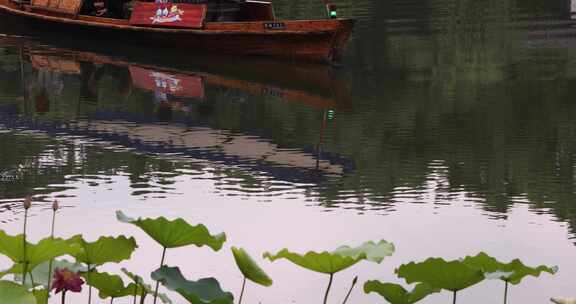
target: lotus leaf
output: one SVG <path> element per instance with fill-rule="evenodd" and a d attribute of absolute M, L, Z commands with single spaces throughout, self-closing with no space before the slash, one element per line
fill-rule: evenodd
<path fill-rule="evenodd" d="M 117 219 L 122 222 L 133 224 L 145 231 L 148 235 L 165 248 L 175 248 L 190 245 L 194 245 L 201 247 L 206 245 L 216 251 L 220 250 L 226 240 L 226 235 L 223 233 L 216 235 L 211 235 L 209 231 L 205 226 L 201 224 L 194 226 L 191 225 L 184 220 L 180 218 L 171 221 L 163 217 L 152 219 L 148 218 L 144 219 L 136 219 L 130 218 L 120 211 L 117 211 Z"/>
<path fill-rule="evenodd" d="M 82 250 L 73 255 L 77 261 L 92 266 L 98 266 L 110 262 L 118 263 L 124 260 L 130 259 L 131 255 L 138 246 L 134 238 L 133 237 L 127 238 L 125 236 L 113 237 L 100 237 L 96 242 L 88 242 L 84 240 L 82 236 L 78 235 L 70 239 L 69 242 L 79 244 Z"/>
<path fill-rule="evenodd" d="M 24 287 L 17 284 L 13 282 L 5 281 L 0 281 L 0 303 L 7 303 L 30 304 L 37 304 L 35 296 Z"/>
<path fill-rule="evenodd" d="M 391 304 L 410 304 L 418 302 L 427 296 L 434 293 L 439 292 L 439 289 L 431 287 L 429 284 L 423 283 L 417 284 L 413 290 L 409 292 L 403 287 L 397 284 L 389 283 L 382 283 L 378 281 L 369 281 L 364 284 L 364 289 L 365 293 L 375 292 L 382 296 Z"/>
<path fill-rule="evenodd" d="M 472 257 L 469 256 L 463 259 L 462 262 L 473 268 L 482 270 L 488 278 L 489 276 L 496 277 L 506 282 L 516 285 L 520 283 L 526 276 L 531 276 L 538 277 L 543 272 L 547 272 L 554 275 L 557 271 L 557 267 L 548 267 L 544 265 L 532 268 L 523 264 L 520 260 L 516 259 L 506 264 L 498 261 L 485 253 L 482 252 L 477 255 Z M 495 273 L 499 275 L 494 275 Z"/>
<path fill-rule="evenodd" d="M 23 235 L 11 236 L 0 230 L 0 253 L 8 257 L 16 264 L 7 272 L 12 273 L 22 273 L 23 269 L 21 263 L 26 262 L 28 265 L 28 269 L 33 269 L 41 263 L 48 261 L 60 256 L 67 255 L 73 255 L 78 253 L 80 249 L 77 245 L 71 244 L 65 240 L 58 238 L 47 238 L 40 240 L 37 244 L 27 243 L 26 248 L 26 257 L 23 256 L 23 249 L 24 239 Z"/>
<path fill-rule="evenodd" d="M 274 255 L 267 252 L 263 256 L 273 262 L 278 259 L 287 259 L 293 263 L 310 270 L 327 274 L 333 274 L 348 268 L 363 260 L 366 260 L 377 263 L 381 263 L 384 258 L 393 254 L 395 249 L 393 244 L 383 240 L 376 244 L 373 242 L 367 242 L 356 248 L 351 248 L 347 246 L 342 246 L 332 252 L 325 252 L 319 253 L 310 251 L 304 255 L 290 252 L 288 249 L 284 249 Z"/>
<path fill-rule="evenodd" d="M 232 247 L 232 251 L 237 265 L 244 276 L 246 278 L 256 283 L 267 287 L 272 285 L 273 281 L 269 277 L 243 248 Z"/>
<path fill-rule="evenodd" d="M 467 288 L 484 280 L 484 276 L 483 271 L 469 266 L 460 261 L 448 261 L 438 258 L 431 258 L 423 262 L 419 263 L 412 262 L 401 266 L 395 270 L 399 277 L 406 279 L 407 283 L 421 282 L 439 288 L 455 292 Z"/>
<path fill-rule="evenodd" d="M 151 286 L 151 285 L 145 283 L 142 277 L 139 276 L 131 272 L 124 268 L 122 268 L 121 271 L 132 280 L 137 286 L 140 294 L 143 289 L 145 294 L 154 294 L 154 292 Z M 157 295 L 163 303 L 167 304 L 171 304 L 172 302 L 170 299 L 166 294 L 161 293 Z"/>
<path fill-rule="evenodd" d="M 558 297 L 554 297 L 550 299 L 553 303 L 560 304 L 576 304 L 576 298 L 568 298 Z"/>
<path fill-rule="evenodd" d="M 188 300 L 189 303 L 196 304 L 233 304 L 234 298 L 232 294 L 222 290 L 217 280 L 213 278 L 205 278 L 198 281 L 189 281 L 185 279 L 180 271 L 178 267 L 170 267 L 164 266 L 152 273 L 152 279 L 160 282 L 169 289 L 177 291 L 181 295 Z"/>
<path fill-rule="evenodd" d="M 81 275 L 86 279 L 86 283 L 91 286 L 99 290 L 99 297 L 102 299 L 111 298 L 117 298 L 134 295 L 136 288 L 136 284 L 132 283 L 126 286 L 124 284 L 120 276 L 110 274 L 101 272 L 92 271 L 92 272 Z"/>
<path fill-rule="evenodd" d="M 49 294 L 46 289 L 36 289 L 32 291 L 32 292 L 36 300 L 36 303 L 40 304 L 47 303 L 47 302 L 49 295 Z"/>

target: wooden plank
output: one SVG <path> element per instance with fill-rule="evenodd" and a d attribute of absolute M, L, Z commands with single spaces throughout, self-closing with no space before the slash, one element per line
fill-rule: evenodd
<path fill-rule="evenodd" d="M 48 7 L 50 0 L 32 0 L 31 3 L 33 6 L 42 7 Z"/>
<path fill-rule="evenodd" d="M 82 5 L 83 1 L 81 0 L 60 0 L 58 7 L 61 10 L 67 13 L 72 14 L 77 14 L 79 11 Z"/>
<path fill-rule="evenodd" d="M 165 27 L 182 28 L 202 28 L 204 25 L 204 21 L 206 14 L 206 5 L 190 4 L 160 3 L 154 3 L 136 2 L 136 5 L 134 6 L 130 21 L 130 25 L 143 26 Z"/>

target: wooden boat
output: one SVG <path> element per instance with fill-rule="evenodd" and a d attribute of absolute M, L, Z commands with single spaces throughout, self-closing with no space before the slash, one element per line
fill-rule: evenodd
<path fill-rule="evenodd" d="M 355 23 L 353 19 L 332 18 L 313 20 L 276 20 L 271 3 L 248 0 L 242 3 L 238 21 L 228 22 L 206 21 L 206 5 L 136 2 L 130 19 L 117 19 L 83 15 L 80 9 L 84 0 L 17 0 L 31 3 L 18 3 L 13 0 L 0 0 L 0 16 L 5 27 L 18 28 L 29 34 L 44 32 L 71 35 L 124 43 L 142 45 L 152 48 L 177 48 L 181 50 L 240 55 L 270 56 L 287 59 L 328 63 L 340 61 Z M 152 13 L 159 12 L 182 14 L 158 21 Z M 334 16 L 334 6 L 327 5 L 330 10 L 330 15 Z"/>

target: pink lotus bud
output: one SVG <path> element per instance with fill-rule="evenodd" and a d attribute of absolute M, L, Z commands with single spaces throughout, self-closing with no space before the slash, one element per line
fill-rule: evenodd
<path fill-rule="evenodd" d="M 57 211 L 59 208 L 59 204 L 57 200 L 54 200 L 52 206 L 53 211 Z"/>

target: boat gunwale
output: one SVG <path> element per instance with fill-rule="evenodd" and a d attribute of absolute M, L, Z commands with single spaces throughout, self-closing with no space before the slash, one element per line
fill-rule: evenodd
<path fill-rule="evenodd" d="M 121 24 L 109 22 L 104 22 L 107 18 L 79 15 L 77 19 L 71 18 L 61 17 L 32 12 L 20 9 L 13 8 L 0 2 L 0 11 L 14 15 L 64 24 L 69 24 L 87 26 L 109 29 L 138 32 L 164 33 L 183 34 L 214 35 L 228 35 L 232 34 L 239 35 L 261 35 L 265 36 L 270 35 L 274 36 L 279 35 L 297 35 L 324 34 L 336 32 L 345 22 L 353 22 L 356 20 L 349 18 L 327 19 L 297 20 L 278 20 L 272 22 L 282 22 L 288 24 L 310 23 L 322 24 L 326 27 L 310 30 L 255 30 L 243 29 L 242 26 L 253 24 L 259 24 L 272 21 L 223 22 L 207 22 L 205 28 L 199 29 L 184 29 L 149 27 L 135 26 L 128 24 Z M 219 25 L 238 25 L 238 29 L 232 29 L 222 30 L 209 28 Z M 103 20 L 103 22 L 81 19 L 86 17 L 92 19 Z"/>

